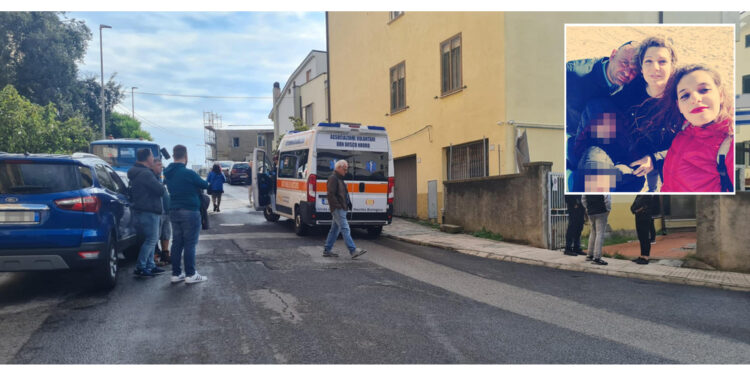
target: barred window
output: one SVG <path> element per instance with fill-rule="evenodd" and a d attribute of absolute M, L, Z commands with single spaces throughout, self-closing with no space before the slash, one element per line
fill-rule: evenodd
<path fill-rule="evenodd" d="M 480 177 L 484 177 L 488 175 L 488 164 L 487 139 L 456 146 L 451 146 L 446 148 L 448 167 L 448 180 L 456 180 Z"/>
<path fill-rule="evenodd" d="M 742 81 L 742 93 L 745 94 L 750 94 L 750 75 L 744 75 Z"/>

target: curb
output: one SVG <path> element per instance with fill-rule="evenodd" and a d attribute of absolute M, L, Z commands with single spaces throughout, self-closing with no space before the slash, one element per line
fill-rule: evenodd
<path fill-rule="evenodd" d="M 733 291 L 750 292 L 750 285 L 717 282 L 706 280 L 699 280 L 676 276 L 649 274 L 619 270 L 614 270 L 603 268 L 595 268 L 589 267 L 584 264 L 566 264 L 556 263 L 507 255 L 503 255 L 468 249 L 459 249 L 448 245 L 426 242 L 383 232 L 381 236 L 413 244 L 425 246 L 436 247 L 445 250 L 478 257 L 508 262 L 518 263 L 570 271 L 585 272 L 618 277 L 639 279 L 649 281 L 653 281 L 695 286 L 716 288 Z"/>

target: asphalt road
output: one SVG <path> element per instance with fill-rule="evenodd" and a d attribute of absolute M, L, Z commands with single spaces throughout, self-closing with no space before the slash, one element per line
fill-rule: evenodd
<path fill-rule="evenodd" d="M 197 270 L 210 280 L 195 285 L 171 284 L 167 274 L 149 280 L 132 277 L 134 263 L 122 260 L 117 288 L 108 293 L 90 291 L 91 279 L 78 273 L 0 273 L 0 363 L 555 363 L 750 363 L 750 293 L 641 281 L 495 261 L 386 239 L 370 239 L 363 230 L 355 232 L 355 242 L 369 252 L 356 261 L 349 258 L 341 239 L 335 247 L 341 258 L 322 258 L 323 230 L 303 238 L 294 235 L 291 222 L 270 223 L 248 207 L 247 186 L 227 186 L 221 213 L 212 215 L 212 229 L 202 232 L 198 250 Z"/>

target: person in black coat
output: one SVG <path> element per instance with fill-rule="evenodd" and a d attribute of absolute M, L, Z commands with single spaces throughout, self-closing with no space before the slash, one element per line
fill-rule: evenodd
<path fill-rule="evenodd" d="M 649 260 L 651 245 L 651 227 L 653 226 L 652 211 L 652 207 L 654 196 L 650 195 L 637 195 L 631 207 L 631 211 L 635 216 L 635 220 L 636 230 L 640 244 L 641 256 L 640 257 L 632 261 L 638 264 L 648 264 Z"/>
<path fill-rule="evenodd" d="M 566 255 L 574 256 L 579 255 L 585 255 L 586 253 L 581 250 L 580 243 L 581 234 L 584 224 L 585 209 L 582 204 L 580 195 L 565 195 L 565 199 L 568 212 L 568 225 L 566 233 L 566 245 L 564 253 Z"/>

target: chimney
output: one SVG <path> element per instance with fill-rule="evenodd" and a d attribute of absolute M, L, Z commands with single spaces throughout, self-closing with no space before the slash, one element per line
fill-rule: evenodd
<path fill-rule="evenodd" d="M 273 97 L 274 105 L 280 95 L 280 86 L 279 82 L 274 82 L 273 87 Z"/>

